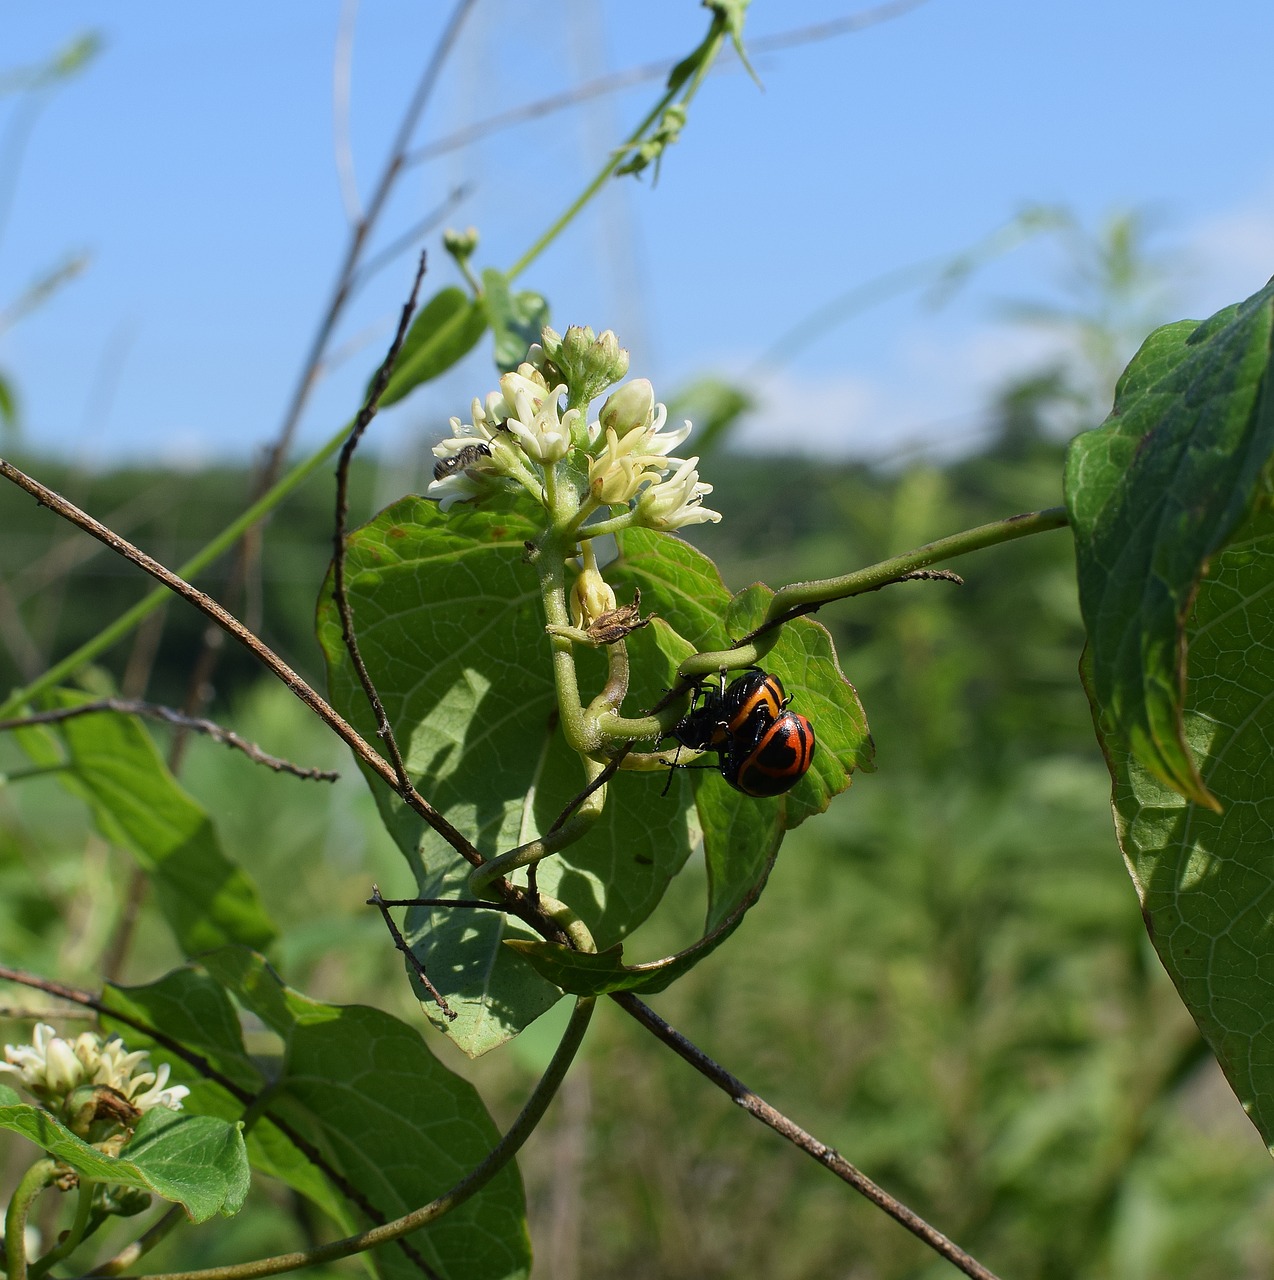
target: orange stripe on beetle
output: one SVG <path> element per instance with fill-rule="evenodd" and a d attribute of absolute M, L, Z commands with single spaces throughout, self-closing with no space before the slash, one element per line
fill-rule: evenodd
<path fill-rule="evenodd" d="M 684 717 L 672 731 L 672 736 L 683 745 L 695 750 L 727 751 L 730 741 L 740 735 L 752 736 L 761 726 L 781 717 L 789 702 L 780 678 L 757 668 L 737 678 L 723 691 L 703 689 L 704 703 Z"/>
<path fill-rule="evenodd" d="M 776 796 L 790 790 L 810 769 L 815 747 L 814 729 L 806 718 L 794 712 L 784 711 L 779 717 L 761 727 L 751 739 L 740 737 L 733 739 L 722 756 L 721 772 L 728 784 L 745 794 L 756 797 Z"/>

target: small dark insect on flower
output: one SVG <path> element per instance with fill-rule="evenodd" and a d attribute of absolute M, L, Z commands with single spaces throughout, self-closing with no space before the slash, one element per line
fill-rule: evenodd
<path fill-rule="evenodd" d="M 440 480 L 476 464 L 482 458 L 490 457 L 490 446 L 484 443 L 463 446 L 455 455 L 437 460 L 433 470 L 434 480 Z"/>

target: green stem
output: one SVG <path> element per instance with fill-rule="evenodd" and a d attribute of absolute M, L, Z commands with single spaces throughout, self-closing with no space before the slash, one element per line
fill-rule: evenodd
<path fill-rule="evenodd" d="M 499 900 L 499 894 L 492 895 L 489 885 L 522 867 L 536 863 L 581 839 L 592 827 L 603 811 L 607 787 L 602 785 L 588 795 L 574 814 L 560 827 L 486 862 L 474 869 L 469 878 L 469 891 L 476 897 Z M 583 756 L 587 783 L 592 783 L 602 772 L 605 765 Z"/>
<path fill-rule="evenodd" d="M 653 109 L 630 136 L 624 145 L 615 152 L 607 163 L 581 193 L 533 244 L 523 254 L 507 272 L 507 279 L 511 282 L 527 268 L 561 233 L 601 188 L 623 161 L 630 150 L 661 116 L 664 110 L 675 97 L 676 90 L 664 94 Z"/>
<path fill-rule="evenodd" d="M 194 556 L 177 570 L 179 576 L 188 580 L 231 548 L 241 537 L 338 451 L 353 426 L 352 420 L 315 453 L 295 467 Z M 12 716 L 35 698 L 59 684 L 67 677 L 119 641 L 146 617 L 172 596 L 170 591 L 161 587 L 151 592 L 99 633 L 25 687 L 14 691 L 0 707 L 0 719 Z"/>
<path fill-rule="evenodd" d="M 22 1177 L 14 1191 L 5 1216 L 5 1245 L 7 1260 L 7 1280 L 27 1280 L 28 1273 L 25 1234 L 28 1217 L 34 1201 L 52 1182 L 56 1173 L 56 1161 L 47 1157 L 35 1162 Z"/>
<path fill-rule="evenodd" d="M 558 218 L 524 253 L 508 271 L 507 277 L 510 282 L 523 272 L 556 238 L 601 188 L 655 124 L 660 120 L 665 110 L 676 98 L 685 81 L 678 81 L 671 84 L 652 109 L 596 176 Z M 697 62 L 694 80 L 685 96 L 687 102 L 693 97 L 715 58 L 725 38 L 724 23 L 714 15 L 707 35 L 690 57 Z"/>
<path fill-rule="evenodd" d="M 93 1277 L 111 1277 L 126 1271 L 167 1237 L 178 1224 L 189 1220 L 181 1206 L 174 1204 L 163 1216 L 138 1238 L 131 1242 L 112 1258 L 100 1264 L 89 1274 Z"/>
<path fill-rule="evenodd" d="M 775 594 L 767 611 L 767 622 L 783 617 L 798 608 L 806 608 L 878 589 L 914 572 L 939 562 L 991 546 L 1066 526 L 1069 520 L 1064 506 L 1010 517 L 950 536 L 862 570 L 834 578 L 784 587 Z"/>
<path fill-rule="evenodd" d="M 596 1001 L 591 997 L 578 999 L 565 1032 L 550 1065 L 514 1123 L 480 1165 L 445 1194 L 401 1218 L 350 1237 L 308 1251 L 285 1254 L 241 1264 L 194 1271 L 149 1275 L 146 1280 L 249 1280 L 316 1265 L 361 1252 L 396 1239 L 441 1218 L 476 1193 L 512 1160 L 539 1122 L 562 1081 L 583 1040 Z"/>
<path fill-rule="evenodd" d="M 572 532 L 578 537 L 587 540 L 606 534 L 620 531 L 631 526 L 633 518 L 631 512 L 626 511 L 621 514 L 603 519 L 586 526 L 573 528 Z M 582 518 L 587 518 L 587 513 L 582 513 Z"/>
<path fill-rule="evenodd" d="M 907 553 L 840 577 L 789 585 L 774 593 L 762 626 L 731 649 L 694 654 L 682 662 L 677 671 L 683 681 L 758 664 L 777 641 L 783 623 L 833 601 L 873 591 L 941 561 L 1034 534 L 1064 527 L 1069 523 L 1065 509 L 1060 507 L 1003 519 L 935 541 Z M 605 713 L 597 719 L 597 731 L 611 742 L 648 738 L 666 734 L 677 721 L 670 707 L 657 715 L 633 719 Z"/>
<path fill-rule="evenodd" d="M 555 631 L 548 633 L 560 719 L 566 741 L 574 751 L 590 751 L 596 746 L 581 703 L 572 640 Z M 554 629 L 572 629 L 566 598 L 565 542 L 553 531 L 543 540 L 537 562 L 540 579 L 541 598 L 547 624 Z M 554 524 L 561 527 L 555 518 Z"/>
<path fill-rule="evenodd" d="M 72 766 L 63 763 L 53 765 L 41 766 L 13 770 L 7 773 L 0 773 L 0 785 L 7 785 L 29 779 L 68 771 Z"/>
<path fill-rule="evenodd" d="M 93 1196 L 96 1183 L 80 1174 L 76 1210 L 72 1226 L 61 1241 L 29 1267 L 29 1280 L 36 1280 L 47 1273 L 50 1268 L 72 1253 L 83 1241 L 90 1220 Z"/>

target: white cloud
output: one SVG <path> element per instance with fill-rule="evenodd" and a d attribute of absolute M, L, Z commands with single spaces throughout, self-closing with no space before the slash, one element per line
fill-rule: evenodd
<path fill-rule="evenodd" d="M 760 406 L 742 422 L 732 440 L 733 447 L 760 452 L 778 450 L 841 458 L 886 459 L 920 452 L 945 458 L 975 447 L 986 435 L 994 395 L 1012 379 L 1075 357 L 1064 336 L 1022 324 L 992 320 L 985 295 L 960 308 L 960 317 L 921 312 L 903 324 L 883 348 L 871 372 L 805 374 L 793 368 L 771 373 L 750 384 Z M 1167 283 L 1172 315 L 1202 318 L 1257 291 L 1274 272 L 1274 183 L 1240 206 L 1203 219 L 1179 231 L 1166 261 L 1176 269 Z M 1018 296 L 1051 295 L 1049 280 L 1018 279 L 1012 291 Z"/>
<path fill-rule="evenodd" d="M 1255 292 L 1274 274 L 1274 184 L 1238 208 L 1203 220 L 1188 230 L 1185 239 L 1189 265 L 1188 295 L 1191 313 L 1202 317 Z"/>
<path fill-rule="evenodd" d="M 1021 328 L 988 322 L 955 339 L 937 337 L 929 326 L 919 325 L 900 334 L 885 364 L 871 377 L 854 374 L 804 376 L 793 370 L 775 371 L 749 383 L 759 407 L 741 421 L 730 442 L 734 448 L 758 452 L 784 451 L 828 457 L 883 460 L 920 451 L 946 457 L 975 446 L 988 429 L 987 405 L 1007 380 L 1051 362 L 1062 350 L 1054 337 Z"/>

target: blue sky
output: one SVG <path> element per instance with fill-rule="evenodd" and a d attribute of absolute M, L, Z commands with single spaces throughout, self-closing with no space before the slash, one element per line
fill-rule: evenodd
<path fill-rule="evenodd" d="M 723 70 L 699 93 L 681 142 L 666 156 L 659 182 L 616 181 L 519 282 L 549 296 L 555 322 L 614 327 L 663 397 L 699 373 L 746 373 L 779 336 L 827 301 L 887 271 L 965 249 L 1031 203 L 1062 203 L 1091 225 L 1115 208 L 1146 207 L 1159 227 L 1154 244 L 1180 264 L 1166 318 L 1206 314 L 1259 288 L 1274 269 L 1274 162 L 1265 118 L 1273 13 L 1266 2 L 932 0 L 862 32 L 757 57 L 763 92 L 736 68 Z M 284 5 L 13 0 L 0 14 L 0 71 L 40 61 L 83 30 L 100 32 L 105 47 L 88 70 L 42 103 L 24 147 L 0 242 L 0 311 L 43 271 L 75 252 L 90 254 L 87 271 L 0 338 L 0 366 L 22 395 L 24 443 L 92 463 L 148 457 L 184 462 L 257 452 L 273 438 L 349 235 L 333 146 L 333 65 L 341 0 Z M 1063 263 L 1055 245 L 1041 239 L 990 263 L 939 311 L 910 292 L 828 329 L 759 382 L 766 400 L 743 429 L 741 444 L 873 456 L 969 438 L 995 385 L 1046 355 L 1046 341 L 999 317 L 1003 299 L 1050 296 Z M 689 0 L 548 0 L 540 6 L 478 0 L 415 139 L 422 146 L 489 115 L 615 70 L 685 53 L 703 32 L 707 13 Z M 478 266 L 508 267 L 566 205 L 659 92 L 653 81 L 411 167 L 400 182 L 373 245 L 385 246 L 465 183 L 471 188 L 448 221 L 481 230 Z M 363 0 L 354 27 L 348 133 L 363 200 L 451 6 L 417 0 Z M 348 418 L 385 342 L 411 273 L 410 253 L 372 279 L 345 316 L 334 345 L 355 350 L 323 380 L 302 423 L 299 448 L 316 445 Z M 453 374 L 383 416 L 375 428 L 381 449 L 405 451 L 494 384 L 485 346 Z M 870 7 L 816 0 L 797 5 L 754 0 L 747 33 L 752 40 Z M 0 164 L 14 174 L 11 127 L 16 100 L 0 98 Z M 456 281 L 433 233 L 429 290 Z"/>

